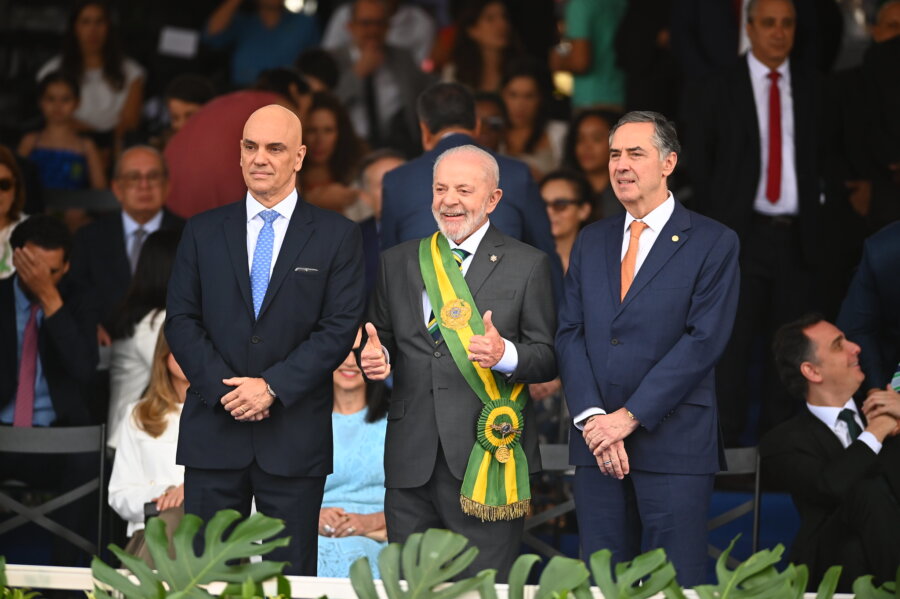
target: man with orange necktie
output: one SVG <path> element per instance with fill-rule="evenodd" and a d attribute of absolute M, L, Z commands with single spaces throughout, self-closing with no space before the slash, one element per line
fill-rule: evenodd
<path fill-rule="evenodd" d="M 769 347 L 776 328 L 813 307 L 823 308 L 828 298 L 815 290 L 814 265 L 821 260 L 818 239 L 821 208 L 816 136 L 816 84 L 812 75 L 803 71 L 802 63 L 789 58 L 797 25 L 795 6 L 791 0 L 750 0 L 747 4 L 747 32 L 751 50 L 731 67 L 717 74 L 702 86 L 690 103 L 686 147 L 695 194 L 692 207 L 736 230 L 741 241 L 741 293 L 734 333 L 718 367 L 716 380 L 724 438 L 727 446 L 739 445 L 746 425 L 751 391 L 757 395 L 762 406 L 759 421 L 760 434 L 790 417 L 795 407 L 764 352 L 753 353 L 754 348 Z M 749 365 L 762 361 L 762 384 L 752 384 Z"/>
<path fill-rule="evenodd" d="M 576 466 L 574 491 L 583 556 L 608 547 L 616 563 L 630 560 L 642 552 L 662 546 L 675 565 L 681 585 L 693 586 L 706 580 L 706 515 L 715 472 L 724 467 L 718 428 L 713 369 L 728 341 L 737 305 L 739 248 L 736 234 L 723 225 L 683 208 L 668 190 L 666 182 L 676 166 L 680 147 L 673 125 L 655 112 L 628 112 L 610 133 L 610 176 L 613 189 L 627 213 L 604 219 L 583 229 L 571 253 L 556 343 L 559 367 L 574 428 L 570 440 L 570 462 Z"/>

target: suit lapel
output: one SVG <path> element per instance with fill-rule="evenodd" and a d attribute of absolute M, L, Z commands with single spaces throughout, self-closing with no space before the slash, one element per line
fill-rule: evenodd
<path fill-rule="evenodd" d="M 608 287 L 610 291 L 613 306 L 619 306 L 621 302 L 620 300 L 621 290 L 621 263 L 622 259 L 621 255 L 624 232 L 624 225 L 625 215 L 616 216 L 612 225 L 613 229 L 612 234 L 606 236 L 606 242 L 605 253 L 607 265 Z"/>
<path fill-rule="evenodd" d="M 237 281 L 240 292 L 251 317 L 253 316 L 253 306 L 250 288 L 248 263 L 247 238 L 246 204 L 242 201 L 235 204 L 232 212 L 223 222 L 224 235 L 233 270 Z"/>
<path fill-rule="evenodd" d="M 418 254 L 419 245 L 417 243 L 412 257 L 407 263 L 407 296 L 409 303 L 409 308 L 414 324 L 420 335 L 427 340 L 429 344 L 434 345 L 434 341 L 429 332 L 424 320 L 425 318 L 422 299 L 425 288 L 424 282 L 419 265 Z"/>
<path fill-rule="evenodd" d="M 308 205 L 299 198 L 290 221 L 275 264 L 259 314 L 259 318 L 261 318 L 289 272 L 297 257 L 309 240 L 314 230 L 312 215 Z M 245 278 L 249 281 L 249 275 Z"/>
<path fill-rule="evenodd" d="M 13 284 L 16 279 L 14 275 L 4 280 L 0 280 L 0 306 L 7 307 L 0 316 L 0 339 L 2 343 L 5 368 L 0 367 L 0 371 L 6 372 L 11 376 L 16 376 L 18 363 L 17 350 L 18 338 L 16 328 L 15 299 Z"/>
<path fill-rule="evenodd" d="M 503 255 L 502 247 L 504 243 L 502 236 L 492 224 L 488 229 L 478 248 L 466 273 L 465 279 L 471 293 L 474 298 L 494 269 L 502 261 Z"/>
<path fill-rule="evenodd" d="M 691 226 L 689 213 L 676 200 L 674 212 L 659 234 L 644 262 L 638 271 L 626 296 L 621 304 L 620 309 L 628 305 L 679 249 L 685 245 L 689 238 L 687 232 Z M 678 233 L 676 242 L 674 233 Z"/>
<path fill-rule="evenodd" d="M 845 450 L 841 442 L 832 430 L 813 414 L 804 406 L 800 409 L 805 411 L 804 415 L 808 422 L 809 430 L 816 441 L 821 447 L 824 455 L 831 457 L 839 454 Z"/>
<path fill-rule="evenodd" d="M 111 233 L 108 238 L 111 245 L 111 251 L 109 255 L 115 257 L 110 267 L 113 268 L 118 279 L 127 283 L 131 281 L 132 274 L 129 259 L 127 243 L 125 237 L 124 226 L 121 212 L 117 212 L 111 223 Z"/>

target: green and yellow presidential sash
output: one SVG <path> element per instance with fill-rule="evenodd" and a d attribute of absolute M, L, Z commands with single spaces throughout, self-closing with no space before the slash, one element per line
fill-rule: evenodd
<path fill-rule="evenodd" d="M 525 399 L 521 395 L 523 383 L 512 385 L 500 376 L 468 359 L 468 347 L 472 335 L 484 335 L 484 325 L 467 284 L 453 256 L 446 238 L 439 232 L 422 240 L 419 247 L 419 262 L 427 293 L 443 337 L 460 372 L 484 405 L 477 423 L 476 441 L 469 458 L 460 494 L 461 507 L 464 513 L 489 521 L 514 519 L 527 515 L 530 503 L 530 491 L 527 459 L 520 443 L 524 422 L 522 413 Z"/>

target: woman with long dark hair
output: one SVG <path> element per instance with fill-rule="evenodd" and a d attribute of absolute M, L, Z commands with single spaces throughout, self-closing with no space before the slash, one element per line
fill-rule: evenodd
<path fill-rule="evenodd" d="M 341 212 L 349 207 L 357 198 L 357 192 L 350 187 L 365 150 L 365 145 L 355 132 L 346 109 L 335 96 L 325 92 L 315 92 L 304 125 L 303 134 L 307 152 L 299 178 L 302 193 L 305 200 L 317 206 Z"/>
<path fill-rule="evenodd" d="M 610 111 L 599 109 L 590 109 L 580 112 L 571 122 L 565 144 L 564 165 L 583 174 L 590 184 L 592 191 L 591 199 L 592 209 L 591 221 L 621 213 L 624 209 L 611 189 L 609 170 L 609 135 L 611 127 L 618 121 L 618 115 Z"/>
<path fill-rule="evenodd" d="M 80 129 L 93 134 L 99 146 L 108 148 L 126 132 L 138 127 L 143 98 L 144 70 L 138 63 L 123 54 L 115 24 L 108 5 L 100 0 L 82 0 L 76 4 L 71 14 L 64 37 L 61 54 L 47 62 L 38 73 L 39 80 L 52 71 L 60 70 L 78 81 L 81 87 L 81 100 L 74 115 Z"/>
<path fill-rule="evenodd" d="M 110 332 L 112 339 L 110 371 L 110 400 L 108 416 L 108 438 L 110 447 L 116 448 L 120 424 L 141 396 L 150 378 L 152 357 L 157 337 L 164 323 L 167 287 L 180 237 L 180 231 L 160 230 L 148 236 L 143 245 L 131 284 L 114 318 Z"/>
<path fill-rule="evenodd" d="M 552 86 L 549 71 L 537 62 L 529 59 L 524 59 L 511 65 L 504 76 L 501 94 L 506 106 L 508 121 L 501 153 L 520 159 L 528 164 L 537 178 L 558 167 L 562 157 L 562 147 L 567 125 L 559 121 L 551 121 L 549 117 L 549 105 Z"/>
<path fill-rule="evenodd" d="M 460 82 L 475 91 L 496 92 L 500 90 L 504 71 L 513 59 L 521 53 L 521 44 L 509 21 L 506 6 L 501 0 L 471 0 L 463 10 L 457 23 L 457 31 L 451 62 L 443 69 L 442 80 Z"/>

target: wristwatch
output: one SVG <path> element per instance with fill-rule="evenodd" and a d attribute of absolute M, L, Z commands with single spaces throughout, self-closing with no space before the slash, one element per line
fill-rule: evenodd
<path fill-rule="evenodd" d="M 276 399 L 277 395 L 268 382 L 266 382 L 266 390 L 269 395 L 274 399 Z"/>

